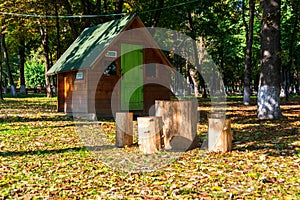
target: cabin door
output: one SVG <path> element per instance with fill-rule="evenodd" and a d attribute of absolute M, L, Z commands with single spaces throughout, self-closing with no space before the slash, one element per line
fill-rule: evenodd
<path fill-rule="evenodd" d="M 126 44 L 121 44 L 121 101 L 121 110 L 143 110 L 143 69 L 142 65 L 143 63 L 143 59 L 142 46 L 138 45 Z"/>

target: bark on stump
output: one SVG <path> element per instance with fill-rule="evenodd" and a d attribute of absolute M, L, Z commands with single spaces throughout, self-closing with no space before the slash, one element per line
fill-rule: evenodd
<path fill-rule="evenodd" d="M 225 116 L 222 116 L 218 114 L 213 114 L 208 117 L 208 149 L 209 151 L 220 152 L 224 153 L 232 150 L 232 141 L 231 124 L 231 120 L 229 119 L 225 119 Z"/>
<path fill-rule="evenodd" d="M 123 147 L 127 145 L 129 145 L 128 146 L 133 144 L 133 113 L 127 112 L 117 112 L 116 115 L 116 146 L 119 147 Z"/>
<path fill-rule="evenodd" d="M 192 148 L 196 145 L 195 138 L 196 140 L 197 130 L 198 114 L 197 107 L 198 109 L 198 104 L 197 100 L 191 99 L 193 100 L 184 100 L 164 101 L 156 100 L 155 103 L 156 116 L 161 116 L 163 121 L 164 148 L 167 150 L 176 151 L 184 151 L 188 150 Z"/>
<path fill-rule="evenodd" d="M 151 117 L 139 117 L 137 118 L 138 126 L 138 142 L 140 151 L 144 154 L 152 154 L 156 152 L 157 151 L 161 150 L 162 142 L 162 119 L 163 118 L 159 117 L 149 116 Z"/>

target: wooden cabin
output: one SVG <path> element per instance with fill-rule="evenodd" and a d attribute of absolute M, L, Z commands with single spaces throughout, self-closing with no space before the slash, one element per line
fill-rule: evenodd
<path fill-rule="evenodd" d="M 148 115 L 156 100 L 169 100 L 173 93 L 169 89 L 171 81 L 172 66 L 146 29 L 138 16 L 134 15 L 129 15 L 120 19 L 114 20 L 92 27 L 86 28 L 47 73 L 49 75 L 57 75 L 57 94 L 58 98 L 57 109 L 59 112 L 87 114 L 91 116 L 106 117 L 112 117 L 116 112 L 127 111 L 133 112 L 136 116 L 143 115 Z"/>

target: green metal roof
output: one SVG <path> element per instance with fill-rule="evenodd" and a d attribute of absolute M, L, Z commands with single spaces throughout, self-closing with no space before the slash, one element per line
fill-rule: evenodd
<path fill-rule="evenodd" d="M 109 45 L 118 35 L 131 20 L 135 15 L 129 15 L 120 19 L 114 20 L 88 28 L 86 28 L 57 61 L 50 69 L 46 74 L 54 74 L 59 72 L 76 70 L 90 67 L 94 61 L 98 58 Z"/>

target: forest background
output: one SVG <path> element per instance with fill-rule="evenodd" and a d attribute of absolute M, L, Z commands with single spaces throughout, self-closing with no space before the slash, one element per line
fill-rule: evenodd
<path fill-rule="evenodd" d="M 14 97 L 18 87 L 21 93 L 25 93 L 27 88 L 45 87 L 48 97 L 52 96 L 53 89 L 56 85 L 55 77 L 45 76 L 45 72 L 52 66 L 61 55 L 78 36 L 84 28 L 115 19 L 129 13 L 137 12 L 146 27 L 162 27 L 181 32 L 200 42 L 206 48 L 221 72 L 227 94 L 237 93 L 242 94 L 245 87 L 245 93 L 257 94 L 258 90 L 262 58 L 262 26 L 265 18 L 262 11 L 263 5 L 272 7 L 272 3 L 279 3 L 280 21 L 280 34 L 275 39 L 280 41 L 280 49 L 274 54 L 279 55 L 278 76 L 280 80 L 281 94 L 288 99 L 289 95 L 299 93 L 300 37 L 299 0 L 264 1 L 246 0 L 229 1 L 205 0 L 178 1 L 174 0 L 129 1 L 119 0 L 97 0 L 55 1 L 49 0 L 37 1 L 33 0 L 25 1 L 17 0 L 13 1 L 1 1 L 0 6 L 1 44 L 2 50 L 0 59 L 1 69 L 1 81 L 4 93 L 10 91 Z M 180 59 L 176 59 L 171 52 L 165 52 L 176 67 L 195 87 L 194 95 L 198 96 L 202 91 L 202 97 L 206 97 L 205 83 L 199 74 L 194 77 L 192 67 L 186 67 L 186 63 Z M 174 36 L 172 40 L 180 40 Z M 249 96 L 245 101 L 249 104 Z"/>

